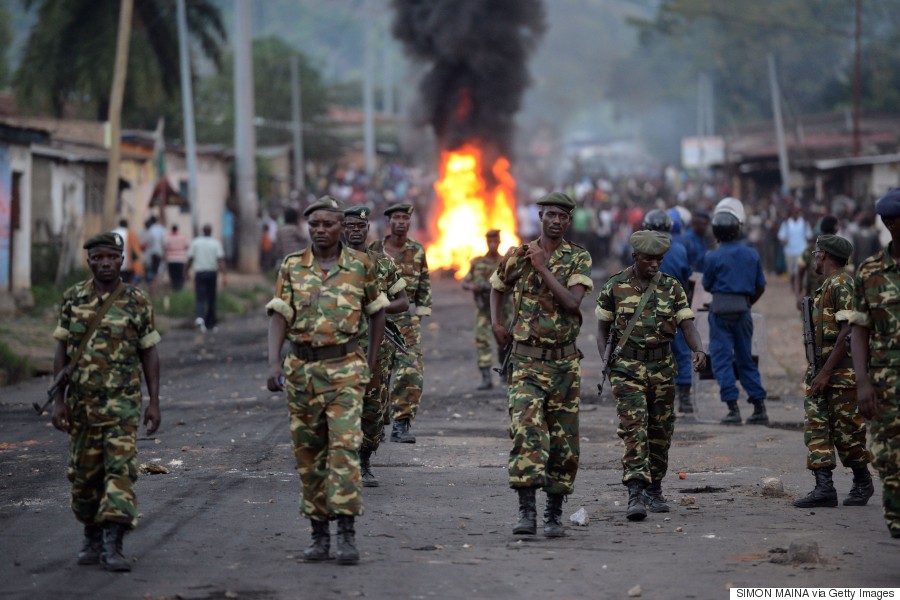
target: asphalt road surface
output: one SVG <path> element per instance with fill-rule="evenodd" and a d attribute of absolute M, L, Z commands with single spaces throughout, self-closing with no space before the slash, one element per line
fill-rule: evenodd
<path fill-rule="evenodd" d="M 134 563 L 132 573 L 114 574 L 74 564 L 82 529 L 70 513 L 66 472 L 67 438 L 34 414 L 30 403 L 43 397 L 46 379 L 0 389 L 0 598 L 467 598 L 645 598 L 727 598 L 731 586 L 900 587 L 900 540 L 890 539 L 881 515 L 879 481 L 869 506 L 796 510 L 790 501 L 812 489 L 813 478 L 805 468 L 800 377 L 804 369 L 799 320 L 786 284 L 775 280 L 759 305 L 764 381 L 769 390 L 772 427 L 724 427 L 715 422 L 726 413 L 711 382 L 696 384 L 697 420 L 678 419 L 664 491 L 673 509 L 635 524 L 624 520 L 626 492 L 620 482 L 621 443 L 616 436 L 614 404 L 595 395 L 601 367 L 595 344 L 594 292 L 584 300 L 581 462 L 575 492 L 564 506 L 565 538 L 512 536 L 517 496 L 507 487 L 508 421 L 504 388 L 475 392 L 479 380 L 471 338 L 472 302 L 453 280 L 435 281 L 435 317 L 424 320 L 425 392 L 414 430 L 418 444 L 385 443 L 372 460 L 381 487 L 364 489 L 365 515 L 357 520 L 357 543 L 363 558 L 358 566 L 302 563 L 299 556 L 309 542 L 308 522 L 297 513 L 299 483 L 290 450 L 285 397 L 265 391 L 265 315 L 225 321 L 217 333 L 200 334 L 184 328 L 166 331 L 162 345 L 162 426 L 153 439 L 139 438 L 139 462 L 164 465 L 170 474 L 142 474 L 137 486 L 141 524 L 125 540 L 125 551 Z M 818 560 L 792 563 L 791 544 L 817 544 Z M 850 488 L 851 471 L 838 467 L 834 481 L 842 498 Z M 785 492 L 766 493 L 761 482 L 765 477 L 779 478 Z M 571 524 L 568 517 L 583 507 L 590 519 L 585 527 Z M 745 418 L 751 408 L 741 399 Z"/>

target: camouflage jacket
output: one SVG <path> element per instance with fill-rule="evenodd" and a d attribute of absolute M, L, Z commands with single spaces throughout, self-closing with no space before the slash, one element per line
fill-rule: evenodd
<path fill-rule="evenodd" d="M 490 313 L 490 305 L 489 301 L 491 285 L 490 278 L 503 257 L 500 256 L 493 258 L 486 256 L 476 257 L 471 262 L 470 269 L 462 281 L 475 285 L 476 289 L 473 291 L 475 298 L 476 307 L 483 312 Z"/>
<path fill-rule="evenodd" d="M 516 295 L 521 294 L 521 299 L 514 297 L 513 302 L 518 311 L 513 332 L 513 340 L 529 345 L 551 348 L 576 342 L 582 321 L 580 313 L 573 314 L 563 311 L 550 289 L 525 256 L 526 246 L 518 246 L 510 249 L 501 261 L 490 280 L 493 288 L 500 292 L 514 291 Z M 550 257 L 547 266 L 556 279 L 568 288 L 581 284 L 589 293 L 594 287 L 590 277 L 592 261 L 588 252 L 579 246 L 564 240 Z M 540 240 L 536 240 L 531 244 L 538 244 Z"/>
<path fill-rule="evenodd" d="M 629 345 L 642 348 L 651 348 L 673 342 L 678 327 L 683 320 L 694 318 L 694 314 L 689 307 L 684 289 L 675 277 L 660 272 L 660 277 L 655 291 L 644 307 L 636 323 L 628 341 Z M 641 301 L 644 291 L 639 285 L 633 265 L 609 278 L 599 293 L 595 315 L 599 321 L 612 322 L 612 326 L 619 335 L 623 334 Z"/>
<path fill-rule="evenodd" d="M 138 288 L 124 283 L 125 291 L 117 298 L 103 318 L 74 368 L 70 382 L 70 401 L 74 403 L 75 419 L 85 414 L 90 423 L 115 423 L 136 425 L 139 418 L 142 400 L 140 386 L 142 367 L 140 352 L 158 344 L 162 338 L 155 328 L 153 307 L 145 293 Z M 64 293 L 60 308 L 58 324 L 53 335 L 55 339 L 66 342 L 67 356 L 71 357 L 81 342 L 91 320 L 108 296 L 97 297 L 92 279 L 75 284 Z"/>
<path fill-rule="evenodd" d="M 824 361 L 832 352 L 843 322 L 848 321 L 852 313 L 853 305 L 853 279 L 846 271 L 841 270 L 824 279 L 823 283 L 815 292 L 815 300 L 813 306 L 813 320 L 816 344 L 820 350 Z M 834 370 L 829 380 L 829 385 L 833 387 L 848 388 L 855 387 L 855 371 L 851 368 L 839 368 Z M 807 375 L 808 383 L 811 382 L 812 372 L 810 367 Z M 848 357 L 850 355 L 848 344 Z"/>
<path fill-rule="evenodd" d="M 366 253 L 375 265 L 376 278 L 380 289 L 386 296 L 389 301 L 393 300 L 399 292 L 405 289 L 406 284 L 404 279 L 400 276 L 399 271 L 392 258 L 384 254 L 368 249 Z M 360 335 L 360 344 L 364 347 L 368 347 L 368 319 L 364 319 L 361 324 Z"/>
<path fill-rule="evenodd" d="M 409 238 L 402 249 L 393 259 L 406 283 L 406 289 L 410 304 L 416 306 L 416 316 L 430 316 L 432 309 L 432 293 L 428 268 L 424 247 Z M 386 240 L 377 240 L 370 245 L 369 249 L 382 254 L 387 254 L 384 248 Z"/>
<path fill-rule="evenodd" d="M 854 284 L 854 311 L 849 320 L 852 324 L 867 327 L 870 331 L 870 366 L 877 367 L 900 368 L 900 288 L 900 266 L 890 255 L 893 242 L 885 249 L 865 260 L 858 269 Z"/>
<path fill-rule="evenodd" d="M 323 274 L 314 256 L 312 247 L 286 257 L 279 270 L 274 298 L 266 305 L 267 314 L 276 312 L 286 319 L 288 327 L 286 336 L 289 341 L 314 347 L 321 347 L 342 344 L 358 338 L 364 319 L 361 314 L 371 315 L 387 306 L 389 300 L 379 287 L 376 264 L 365 254 L 342 245 L 341 252 L 335 264 L 327 274 Z"/>

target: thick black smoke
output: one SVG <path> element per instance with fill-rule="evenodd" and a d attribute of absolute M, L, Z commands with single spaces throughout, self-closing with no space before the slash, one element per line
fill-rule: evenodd
<path fill-rule="evenodd" d="M 395 12 L 393 33 L 413 58 L 432 65 L 420 85 L 420 99 L 417 109 L 421 121 L 432 124 L 442 149 L 453 149 L 476 138 L 494 146 L 502 154 L 509 156 L 512 146 L 514 114 L 520 109 L 522 95 L 529 82 L 526 60 L 544 31 L 545 15 L 542 0 L 392 0 Z"/>

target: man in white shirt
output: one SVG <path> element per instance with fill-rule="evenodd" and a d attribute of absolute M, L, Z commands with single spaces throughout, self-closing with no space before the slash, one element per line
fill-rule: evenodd
<path fill-rule="evenodd" d="M 798 260 L 803 253 L 809 240 L 813 237 L 812 228 L 802 215 L 802 209 L 798 206 L 793 206 L 791 213 L 791 217 L 782 223 L 779 229 L 778 238 L 783 245 L 787 271 L 791 279 L 792 285 L 794 284 L 798 266 Z"/>
<path fill-rule="evenodd" d="M 213 227 L 207 223 L 202 229 L 203 235 L 196 238 L 192 241 L 188 250 L 188 260 L 185 270 L 185 276 L 194 268 L 194 283 L 196 303 L 196 315 L 195 324 L 202 332 L 216 327 L 216 304 L 217 274 L 221 271 L 223 287 L 226 283 L 225 255 L 223 246 L 219 241 L 211 237 Z"/>

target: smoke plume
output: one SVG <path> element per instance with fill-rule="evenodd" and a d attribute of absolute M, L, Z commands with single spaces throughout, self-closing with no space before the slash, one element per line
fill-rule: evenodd
<path fill-rule="evenodd" d="M 542 0 L 392 0 L 395 12 L 392 32 L 412 58 L 431 65 L 420 84 L 417 111 L 420 122 L 433 127 L 442 149 L 454 150 L 463 143 L 477 138 L 493 146 L 503 155 L 510 156 L 515 114 L 520 108 L 522 95 L 530 81 L 526 61 L 545 29 L 545 15 Z"/>

